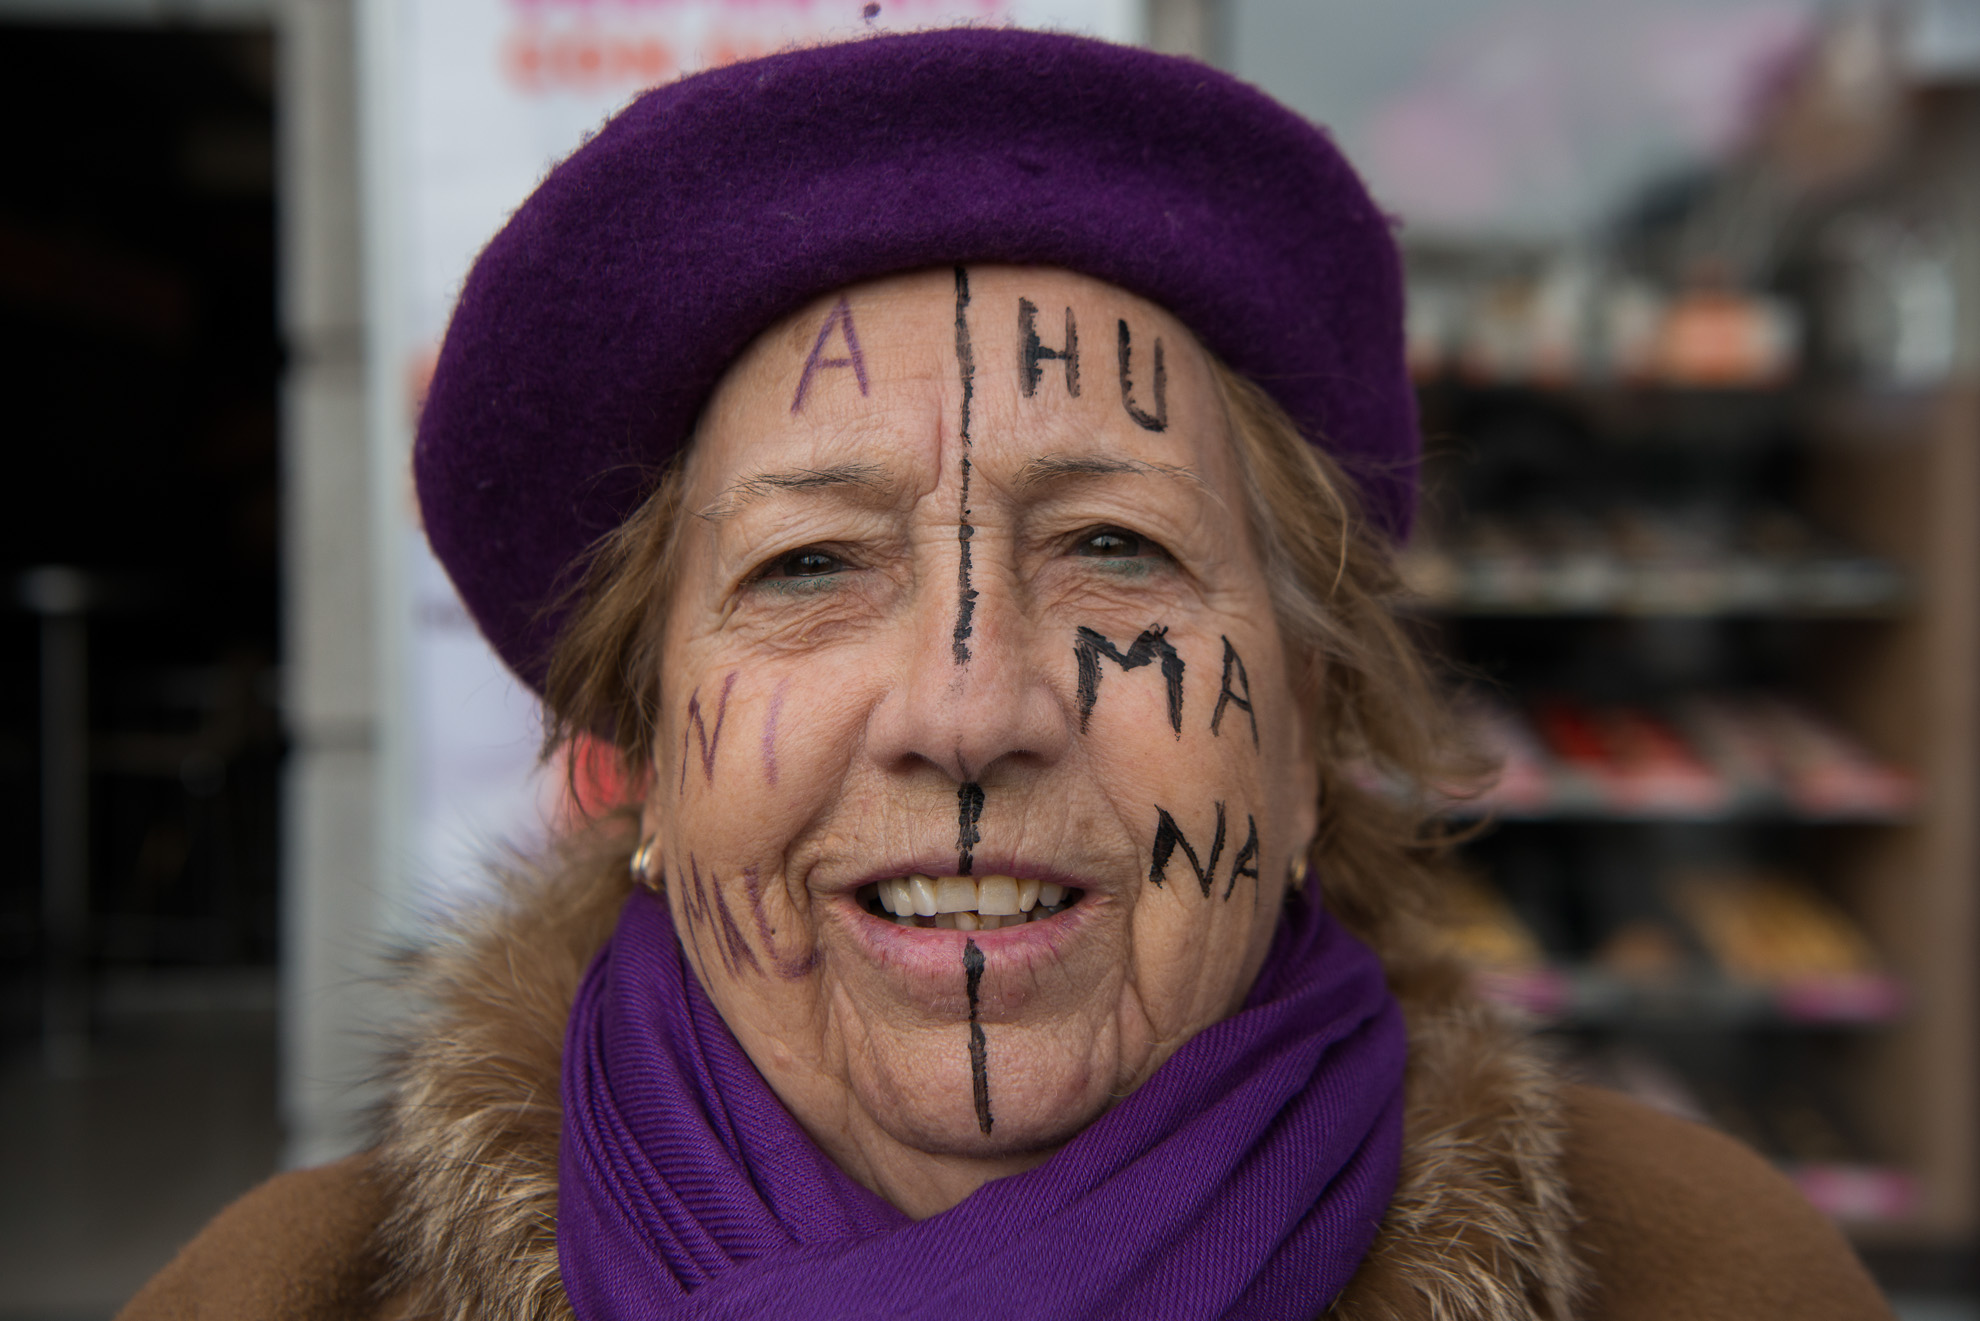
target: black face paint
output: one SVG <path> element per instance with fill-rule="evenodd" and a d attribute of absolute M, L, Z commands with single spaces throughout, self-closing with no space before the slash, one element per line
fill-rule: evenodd
<path fill-rule="evenodd" d="M 1206 863 L 1202 863 L 1193 847 L 1167 811 L 1157 806 L 1158 822 L 1154 839 L 1149 880 L 1158 887 L 1164 887 L 1167 867 L 1177 846 L 1183 851 L 1198 881 L 1203 896 L 1208 898 L 1226 837 L 1225 804 L 1220 801 L 1215 804 L 1216 814 L 1215 836 Z"/>
<path fill-rule="evenodd" d="M 993 1120 L 990 1110 L 987 1075 L 987 1042 L 979 1020 L 979 988 L 985 962 L 983 954 L 973 940 L 965 940 L 964 964 L 970 1015 L 970 1054 L 974 1103 L 980 1130 L 986 1136 L 992 1132 Z"/>
<path fill-rule="evenodd" d="M 1235 705 L 1248 715 L 1255 748 L 1259 746 L 1258 733 L 1247 673 L 1240 657 L 1227 637 L 1223 637 L 1223 660 L 1221 690 L 1210 725 L 1213 735 L 1220 735 L 1220 724 L 1227 705 Z M 1231 685 L 1234 671 L 1245 692 L 1241 698 Z"/>
<path fill-rule="evenodd" d="M 1247 839 L 1236 855 L 1227 885 L 1222 898 L 1227 901 L 1231 898 L 1239 876 L 1247 876 L 1257 882 L 1260 874 L 1257 865 L 1259 842 L 1254 818 L 1248 814 L 1247 819 L 1248 830 Z M 1254 897 L 1256 902 L 1258 886 L 1254 885 Z"/>
<path fill-rule="evenodd" d="M 1098 695 L 1100 657 L 1110 659 L 1126 672 L 1146 665 L 1159 655 L 1166 685 L 1169 717 L 1176 736 L 1180 737 L 1183 696 L 1184 662 L 1166 639 L 1166 626 L 1156 626 L 1141 633 L 1124 655 L 1105 637 L 1088 627 L 1078 627 L 1075 645 L 1077 672 L 1077 692 L 1081 731 L 1085 733 Z"/>
<path fill-rule="evenodd" d="M 1018 300 L 1019 328 L 1020 382 L 1023 395 L 1028 398 L 1034 396 L 1042 374 L 1041 362 L 1050 360 L 1063 361 L 1066 386 L 1069 396 L 1078 397 L 1080 393 L 1077 327 L 1073 311 L 1069 306 L 1065 310 L 1065 348 L 1055 350 L 1042 344 L 1036 330 L 1036 306 L 1022 297 Z"/>
<path fill-rule="evenodd" d="M 974 530 L 970 523 L 969 493 L 971 472 L 970 449 L 970 413 L 973 391 L 973 353 L 966 313 L 970 295 L 966 269 L 959 265 L 955 268 L 956 301 L 955 322 L 955 344 L 961 382 L 960 435 L 962 449 L 958 531 L 959 550 L 958 609 L 953 635 L 954 660 L 959 665 L 966 664 L 970 658 L 968 642 L 973 629 L 973 612 L 977 594 L 971 583 L 971 539 Z"/>
<path fill-rule="evenodd" d="M 1153 351 L 1153 393 L 1155 410 L 1152 416 L 1134 404 L 1132 396 L 1131 363 L 1132 352 L 1130 331 L 1126 320 L 1119 320 L 1118 325 L 1119 376 L 1123 408 L 1135 423 L 1148 431 L 1159 432 L 1166 430 L 1167 418 L 1165 389 L 1166 376 L 1162 339 L 1156 337 Z"/>
<path fill-rule="evenodd" d="M 980 821 L 985 802 L 985 794 L 980 785 L 973 781 L 959 785 L 958 794 L 959 825 L 957 874 L 967 876 L 972 874 L 973 859 L 972 852 L 974 844 L 982 840 L 976 824 Z"/>

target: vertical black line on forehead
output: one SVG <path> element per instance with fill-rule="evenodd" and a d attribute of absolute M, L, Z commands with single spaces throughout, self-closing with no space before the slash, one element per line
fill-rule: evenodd
<path fill-rule="evenodd" d="M 955 346 L 961 381 L 960 436 L 965 445 L 969 444 L 974 370 L 973 350 L 967 318 L 967 309 L 971 298 L 967 269 L 959 264 L 954 270 L 956 298 L 955 307 Z"/>
<path fill-rule="evenodd" d="M 971 539 L 974 530 L 970 523 L 971 438 L 970 429 L 974 374 L 974 358 L 967 313 L 970 297 L 968 275 L 965 267 L 958 265 L 955 269 L 956 306 L 955 315 L 955 343 L 961 387 L 959 427 L 960 449 L 960 485 L 958 531 L 959 553 L 957 618 L 953 633 L 953 654 L 957 666 L 966 665 L 970 658 L 969 640 L 973 630 L 973 614 L 977 593 L 971 584 Z"/>

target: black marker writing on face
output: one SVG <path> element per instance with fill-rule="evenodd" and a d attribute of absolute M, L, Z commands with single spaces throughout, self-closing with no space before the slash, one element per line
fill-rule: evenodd
<path fill-rule="evenodd" d="M 1259 745 L 1256 720 L 1247 673 L 1241 658 L 1227 637 L 1223 637 L 1223 660 L 1221 690 L 1210 725 L 1213 735 L 1220 735 L 1220 725 L 1227 705 L 1235 705 L 1248 715 L 1255 748 Z M 1233 672 L 1245 691 L 1241 698 L 1232 687 Z"/>
<path fill-rule="evenodd" d="M 1153 355 L 1152 388 L 1155 412 L 1151 416 L 1134 403 L 1131 375 L 1132 346 L 1129 326 L 1125 320 L 1119 320 L 1118 326 L 1119 375 L 1122 404 L 1131 419 L 1144 429 L 1156 432 L 1165 431 L 1167 423 L 1166 396 L 1166 375 L 1162 340 L 1158 337 L 1154 340 Z"/>
<path fill-rule="evenodd" d="M 812 350 L 803 368 L 790 410 L 794 414 L 801 411 L 814 373 L 823 369 L 841 369 L 849 367 L 853 370 L 862 397 L 868 394 L 868 381 L 848 299 L 842 296 L 831 310 L 819 331 Z M 847 356 L 826 358 L 823 354 L 834 327 L 839 328 L 847 351 Z"/>
<path fill-rule="evenodd" d="M 713 772 L 731 690 L 738 673 L 733 671 L 725 679 L 717 705 L 715 723 L 711 733 L 703 718 L 698 687 L 690 697 L 683 733 L 682 766 L 678 793 L 684 792 L 688 760 L 690 733 L 698 739 L 700 756 L 706 782 L 712 783 Z"/>
<path fill-rule="evenodd" d="M 1176 849 L 1180 847 L 1192 868 L 1204 897 L 1208 897 L 1226 838 L 1225 804 L 1220 801 L 1215 804 L 1216 822 L 1214 839 L 1206 861 L 1202 861 L 1183 832 L 1168 812 L 1157 805 L 1158 819 L 1153 846 L 1149 881 L 1158 887 L 1164 887 L 1167 868 Z"/>
<path fill-rule="evenodd" d="M 984 966 L 984 956 L 973 940 L 965 940 L 964 963 L 969 1011 L 970 1039 L 969 1043 L 974 1103 L 980 1131 L 987 1136 L 992 1132 L 993 1120 L 990 1110 L 987 1071 L 987 1042 L 979 1020 L 979 988 Z"/>
<path fill-rule="evenodd" d="M 1052 349 L 1041 342 L 1036 330 L 1036 306 L 1021 296 L 1018 301 L 1019 329 L 1020 382 L 1023 395 L 1028 398 L 1034 396 L 1042 374 L 1041 362 L 1054 360 L 1063 362 L 1066 386 L 1069 396 L 1078 397 L 1080 393 L 1078 337 L 1074 311 L 1068 306 L 1064 312 L 1065 340 L 1063 349 Z"/>
<path fill-rule="evenodd" d="M 959 433 L 961 444 L 961 489 L 958 520 L 959 564 L 957 618 L 953 634 L 953 655 L 958 666 L 970 660 L 969 638 L 972 634 L 974 605 L 978 595 L 971 582 L 971 539 L 974 530 L 970 523 L 969 495 L 971 472 L 970 448 L 972 443 L 970 431 L 974 368 L 973 353 L 966 313 L 970 298 L 968 278 L 965 267 L 958 265 L 955 269 L 956 304 L 955 317 L 955 345 L 961 384 L 960 419 Z"/>
<path fill-rule="evenodd" d="M 1125 672 L 1147 665 L 1159 655 L 1166 686 L 1169 718 L 1176 735 L 1180 738 L 1185 664 L 1166 638 L 1166 626 L 1156 626 L 1142 632 L 1124 654 L 1105 637 L 1092 629 L 1083 626 L 1078 628 L 1075 645 L 1077 672 L 1077 693 L 1081 731 L 1085 733 L 1098 695 L 1101 657 L 1109 658 Z"/>
<path fill-rule="evenodd" d="M 1248 876 L 1256 883 L 1260 875 L 1257 863 L 1259 844 L 1254 817 L 1247 814 L 1248 831 L 1246 841 L 1237 853 L 1223 897 L 1226 902 L 1230 899 L 1240 876 Z M 1258 891 L 1254 884 L 1254 902 L 1257 903 Z"/>
<path fill-rule="evenodd" d="M 980 785 L 973 781 L 959 785 L 958 796 L 959 826 L 957 875 L 972 875 L 973 863 L 973 846 L 982 839 L 977 827 L 981 818 L 985 802 L 985 794 Z"/>

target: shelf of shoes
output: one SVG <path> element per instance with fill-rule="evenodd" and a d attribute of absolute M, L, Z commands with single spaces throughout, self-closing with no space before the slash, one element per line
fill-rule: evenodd
<path fill-rule="evenodd" d="M 1581 1029 L 1624 1026 L 1681 1026 L 1819 1028 L 1868 1027 L 1895 1022 L 1907 1009 L 1903 984 L 1888 972 L 1852 919 L 1808 885 L 1774 873 L 1693 873 L 1678 874 L 1666 883 L 1660 912 L 1619 925 L 1587 956 L 1551 958 L 1511 904 L 1486 883 L 1470 883 L 1456 894 L 1450 927 L 1452 947 L 1471 964 L 1480 993 L 1513 1012 L 1547 1025 Z"/>
<path fill-rule="evenodd" d="M 1788 699 L 1765 693 L 1692 694 L 1660 706 L 1592 706 L 1567 698 L 1543 699 L 1524 709 L 1489 699 L 1474 699 L 1470 711 L 1483 751 L 1501 767 L 1496 779 L 1477 794 L 1452 796 L 1447 814 L 1457 819 L 1544 820 L 1554 819 L 1707 820 L 1774 816 L 1815 823 L 1900 822 L 1918 806 L 1919 788 L 1914 775 L 1879 760 L 1822 719 Z"/>
<path fill-rule="evenodd" d="M 1873 618 L 1895 617 L 1908 606 L 1908 583 L 1896 567 L 1823 536 L 1798 517 L 1780 509 L 1752 512 L 1733 524 L 1707 516 L 1625 508 L 1600 518 L 1567 511 L 1520 521 L 1484 516 L 1469 520 L 1459 538 L 1447 542 L 1426 534 L 1402 552 L 1397 563 L 1414 611 L 1438 615 L 1523 616 L 1597 615 L 1688 616 L 1755 615 Z"/>
<path fill-rule="evenodd" d="M 1418 253 L 1409 280 L 1408 348 L 1411 373 L 1422 386 L 1456 383 L 1471 388 L 1520 387 L 1562 390 L 1654 388 L 1676 392 L 1755 392 L 1775 390 L 1792 381 L 1799 368 L 1803 336 L 1802 315 L 1794 304 L 1778 297 L 1730 287 L 1708 267 L 1684 288 L 1673 289 L 1608 269 L 1585 254 L 1568 251 L 1515 271 L 1493 263 L 1483 271 L 1438 269 Z"/>

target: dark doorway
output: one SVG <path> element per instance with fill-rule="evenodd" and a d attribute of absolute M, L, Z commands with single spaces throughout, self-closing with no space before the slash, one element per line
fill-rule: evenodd
<path fill-rule="evenodd" d="M 20 1044 L 44 1030 L 52 960 L 73 964 L 84 1033 L 99 1031 L 104 1007 L 142 988 L 222 973 L 271 987 L 276 946 L 278 583 L 277 407 L 281 352 L 277 329 L 273 38 L 263 32 L 0 26 L 0 101 L 8 167 L 0 173 L 0 361 L 8 467 L 0 491 L 0 821 L 13 863 L 0 876 L 0 1039 Z M 71 932 L 48 915 L 43 860 L 62 828 L 43 819 L 49 753 L 47 631 L 67 592 L 83 638 L 78 683 L 83 882 Z"/>

